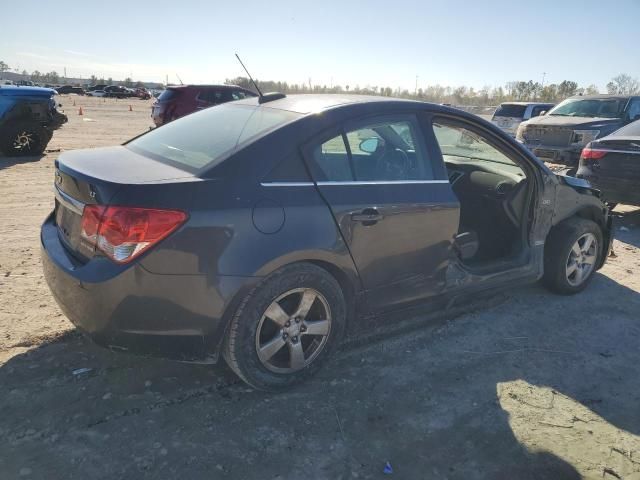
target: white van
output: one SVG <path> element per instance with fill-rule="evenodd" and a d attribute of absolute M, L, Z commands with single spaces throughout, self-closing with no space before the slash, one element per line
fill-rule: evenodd
<path fill-rule="evenodd" d="M 551 103 L 523 102 L 504 102 L 498 107 L 492 117 L 491 121 L 507 133 L 515 137 L 517 129 L 521 122 L 528 120 L 550 110 L 555 105 Z"/>

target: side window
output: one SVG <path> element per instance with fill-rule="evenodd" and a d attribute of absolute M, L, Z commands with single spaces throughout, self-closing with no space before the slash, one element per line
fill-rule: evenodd
<path fill-rule="evenodd" d="M 265 182 L 309 182 L 310 180 L 309 176 L 303 162 L 302 158 L 300 158 L 300 154 L 296 151 L 282 159 L 264 179 Z"/>
<path fill-rule="evenodd" d="M 633 121 L 633 120 L 637 120 L 640 119 L 640 98 L 635 98 L 633 99 L 632 99 L 628 108 L 628 112 L 627 114 L 629 119 Z"/>
<path fill-rule="evenodd" d="M 542 112 L 548 110 L 548 108 L 543 106 L 537 106 L 533 107 L 531 115 L 532 118 L 535 117 L 539 116 Z"/>
<path fill-rule="evenodd" d="M 232 91 L 232 96 L 233 100 L 238 100 L 247 98 L 247 96 L 245 92 L 241 91 Z"/>
<path fill-rule="evenodd" d="M 207 103 L 212 103 L 214 102 L 213 98 L 213 94 L 214 92 L 207 90 L 206 90 L 199 92 L 196 99 Z"/>
<path fill-rule="evenodd" d="M 482 136 L 462 126 L 442 123 L 435 121 L 433 125 L 434 134 L 438 143 L 445 162 L 448 160 L 460 162 L 477 163 L 488 165 L 492 163 L 497 165 L 499 164 L 519 168 L 517 164 L 491 144 Z"/>
<path fill-rule="evenodd" d="M 339 135 L 317 146 L 313 150 L 313 159 L 319 170 L 318 175 L 318 181 L 354 181 L 353 173 L 350 167 L 350 161 L 343 135 Z"/>
<path fill-rule="evenodd" d="M 432 169 L 419 136 L 417 124 L 411 120 L 404 121 L 378 122 L 347 131 L 345 135 L 339 135 L 317 146 L 312 154 L 324 180 L 333 181 L 393 181 L 428 180 L 433 179 Z"/>

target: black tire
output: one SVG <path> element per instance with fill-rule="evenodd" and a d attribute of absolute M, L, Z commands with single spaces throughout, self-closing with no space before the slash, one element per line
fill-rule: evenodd
<path fill-rule="evenodd" d="M 343 337 L 346 320 L 346 306 L 341 287 L 334 277 L 325 270 L 315 265 L 307 263 L 300 263 L 281 268 L 265 279 L 244 299 L 231 321 L 224 341 L 222 353 L 228 365 L 241 379 L 254 388 L 269 391 L 275 391 L 283 389 L 310 378 L 334 352 Z M 280 297 L 298 289 L 306 289 L 320 294 L 314 302 L 309 312 L 328 306 L 329 310 L 330 328 L 327 335 L 321 337 L 323 342 L 316 353 L 308 356 L 309 363 L 298 370 L 284 373 L 272 370 L 274 366 L 269 366 L 258 356 L 258 348 L 261 341 L 258 335 L 258 327 L 263 325 L 260 335 L 269 323 L 274 332 L 273 340 L 280 340 L 280 334 L 284 340 L 286 335 L 280 327 L 266 316 L 268 310 Z M 291 335 L 286 344 L 271 357 L 289 358 L 292 366 L 292 343 L 297 337 Z M 318 337 L 301 333 L 298 341 L 301 349 L 304 337 L 308 352 Z"/>
<path fill-rule="evenodd" d="M 46 129 L 40 125 L 30 122 L 24 121 L 20 121 L 12 125 L 8 126 L 0 139 L 0 150 L 7 156 L 19 157 L 28 156 L 37 156 L 42 154 L 47 144 L 51 137 Z"/>
<path fill-rule="evenodd" d="M 547 238 L 544 251 L 544 269 L 543 282 L 548 289 L 556 293 L 568 295 L 577 293 L 585 289 L 592 279 L 603 253 L 603 236 L 600 227 L 593 221 L 576 217 L 573 217 L 562 222 L 553 228 Z M 576 242 L 588 234 L 592 234 L 597 244 L 594 249 L 595 260 L 587 274 L 582 274 L 578 284 L 575 284 L 576 278 L 572 280 L 567 271 L 571 262 L 571 252 Z"/>

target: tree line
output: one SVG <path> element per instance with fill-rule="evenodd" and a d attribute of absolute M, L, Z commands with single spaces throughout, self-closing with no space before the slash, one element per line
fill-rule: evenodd
<path fill-rule="evenodd" d="M 358 86 L 342 85 L 329 86 L 325 85 L 301 84 L 278 81 L 270 81 L 256 80 L 262 92 L 275 91 L 286 93 L 350 93 L 389 96 L 441 103 L 460 105 L 488 106 L 507 101 L 535 101 L 555 103 L 574 95 L 591 95 L 600 93 L 597 86 L 592 84 L 581 88 L 577 82 L 569 80 L 545 85 L 532 81 L 511 81 L 502 86 L 495 87 L 487 86 L 477 90 L 472 87 L 461 86 L 457 87 L 434 85 L 416 89 L 412 92 L 407 89 L 373 86 Z M 621 74 L 611 79 L 607 86 L 607 94 L 640 94 L 640 81 L 626 74 Z M 253 84 L 244 76 L 225 80 L 226 84 L 236 85 L 255 91 Z"/>
<path fill-rule="evenodd" d="M 281 81 L 256 80 L 262 92 L 275 91 L 286 93 L 350 93 L 376 95 L 414 99 L 439 103 L 448 103 L 459 105 L 489 106 L 508 101 L 536 101 L 556 103 L 570 96 L 581 94 L 588 95 L 600 93 L 596 85 L 579 86 L 577 82 L 570 80 L 545 85 L 531 80 L 506 82 L 504 86 L 493 87 L 488 85 L 479 89 L 463 86 L 455 87 L 439 85 L 432 85 L 415 89 L 414 91 L 386 86 L 335 85 L 331 86 L 312 84 L 311 78 L 307 84 L 290 83 Z M 606 86 L 607 94 L 640 94 L 640 80 L 623 73 L 611 79 Z M 55 71 L 43 73 L 36 70 L 30 73 L 23 71 L 22 76 L 36 83 L 57 84 L 65 80 Z M 128 77 L 121 82 L 92 75 L 86 81 L 92 84 L 121 84 L 128 87 L 143 86 L 142 82 L 134 80 Z M 226 79 L 225 84 L 232 84 L 255 90 L 249 79 L 245 77 Z M 10 70 L 9 65 L 0 60 L 0 74 Z"/>

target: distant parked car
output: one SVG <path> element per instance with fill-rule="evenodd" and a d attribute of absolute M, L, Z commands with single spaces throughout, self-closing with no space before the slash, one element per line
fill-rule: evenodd
<path fill-rule="evenodd" d="M 104 97 L 106 94 L 107 93 L 103 90 L 91 90 L 93 91 L 89 91 L 85 94 L 88 96 L 97 97 Z"/>
<path fill-rule="evenodd" d="M 135 89 L 136 96 L 141 99 L 146 100 L 151 98 L 152 96 L 151 92 L 148 89 L 140 87 Z"/>
<path fill-rule="evenodd" d="M 537 156 L 543 160 L 567 165 L 571 167 L 568 171 L 569 176 L 575 173 L 582 150 L 589 142 L 606 136 L 625 125 L 640 118 L 640 96 L 602 95 L 576 96 L 565 100 L 549 111 L 546 115 L 533 118 L 521 124 L 515 138 L 525 145 Z"/>
<path fill-rule="evenodd" d="M 58 93 L 59 94 L 72 94 L 85 95 L 85 90 L 81 87 L 74 86 L 68 85 L 62 85 L 64 86 L 56 87 L 55 89 Z"/>
<path fill-rule="evenodd" d="M 589 143 L 582 151 L 577 176 L 587 180 L 602 192 L 602 196 L 609 204 L 612 209 L 617 203 L 621 203 L 640 206 L 640 119 L 630 124 L 605 137 Z"/>
<path fill-rule="evenodd" d="M 67 121 L 67 117 L 56 110 L 56 103 L 53 97 L 57 92 L 52 89 L 33 87 L 25 87 L 1 86 L 0 91 L 0 149 L 6 156 L 21 156 L 38 155 L 42 153 L 52 137 L 54 131 Z"/>
<path fill-rule="evenodd" d="M 491 121 L 510 135 L 515 136 L 517 129 L 522 122 L 538 116 L 550 110 L 555 105 L 552 103 L 521 102 L 507 102 L 501 104 L 496 110 L 493 115 Z"/>
<path fill-rule="evenodd" d="M 104 88 L 105 96 L 115 98 L 130 98 L 136 96 L 135 91 L 126 87 L 122 86 L 115 85 L 111 85 Z"/>
<path fill-rule="evenodd" d="M 160 126 L 171 121 L 198 110 L 236 100 L 258 96 L 251 91 L 241 87 L 232 85 L 183 85 L 169 87 L 159 96 L 157 101 L 153 104 L 151 116 L 156 126 Z"/>
<path fill-rule="evenodd" d="M 102 91 L 109 85 L 106 84 L 96 84 L 98 85 L 93 85 L 87 88 L 87 92 L 99 90 Z"/>

